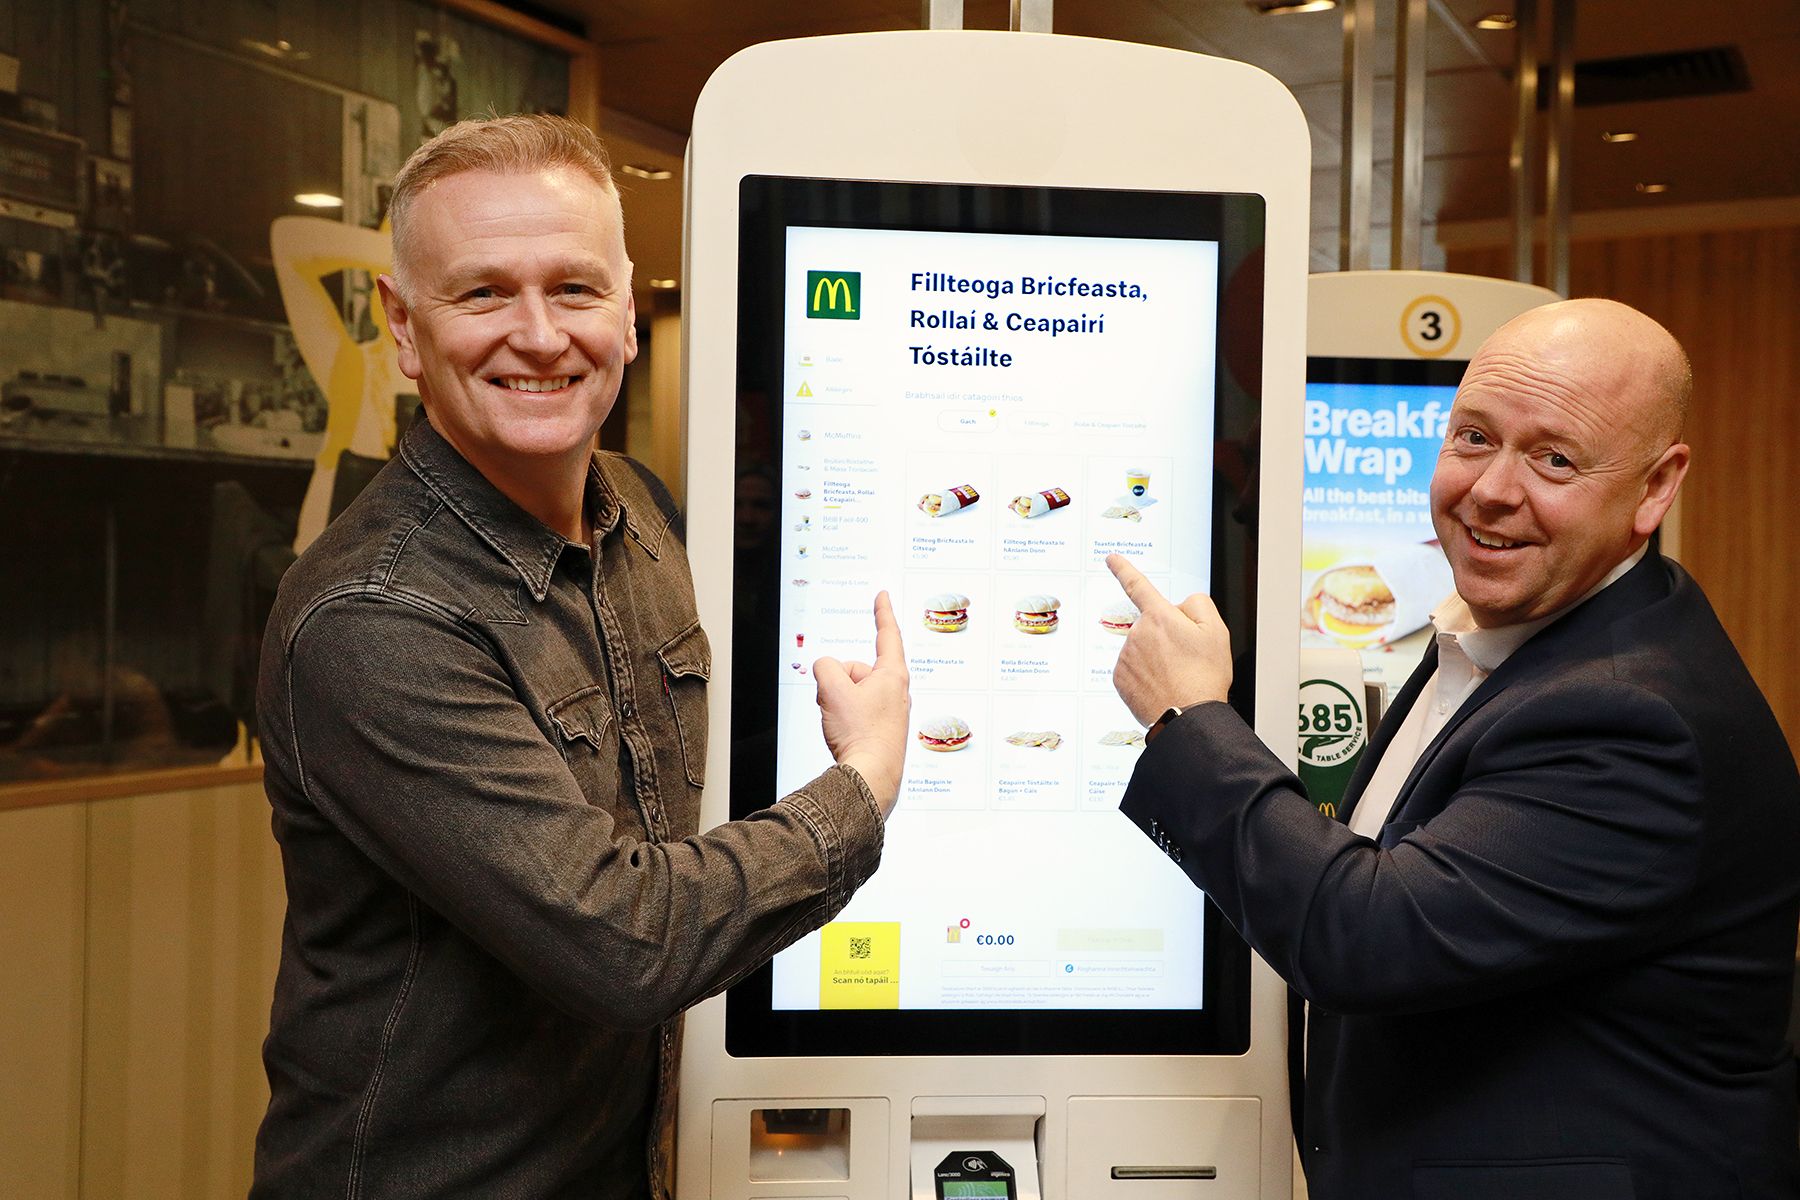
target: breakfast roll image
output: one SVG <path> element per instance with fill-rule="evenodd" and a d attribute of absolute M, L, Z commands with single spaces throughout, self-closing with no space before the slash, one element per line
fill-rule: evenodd
<path fill-rule="evenodd" d="M 1051 488 L 1015 497 L 1010 506 L 1013 511 L 1026 518 L 1034 518 L 1070 504 L 1069 494 L 1062 488 Z"/>
<path fill-rule="evenodd" d="M 979 493 L 971 483 L 944 489 L 940 492 L 930 492 L 923 495 L 918 502 L 918 508 L 929 516 L 940 517 L 974 505 L 979 499 Z"/>
<path fill-rule="evenodd" d="M 1440 548 L 1434 544 L 1392 545 L 1366 556 L 1342 560 L 1312 577 L 1303 591 L 1302 625 L 1323 633 L 1341 646 L 1359 648 L 1392 642 L 1425 626 L 1432 610 L 1455 588 L 1449 566 Z"/>

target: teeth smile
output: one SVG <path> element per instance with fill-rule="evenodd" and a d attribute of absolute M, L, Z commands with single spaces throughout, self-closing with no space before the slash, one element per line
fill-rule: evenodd
<path fill-rule="evenodd" d="M 558 390 L 569 385 L 575 377 L 571 376 L 564 376 L 547 379 L 540 379 L 521 377 L 501 377 L 494 381 L 501 386 L 513 390 L 532 392 L 544 392 Z"/>
<path fill-rule="evenodd" d="M 1469 532 L 1472 538 L 1479 544 L 1485 547 L 1498 549 L 1511 548 L 1524 543 L 1508 541 L 1493 535 L 1483 533 L 1470 527 Z"/>

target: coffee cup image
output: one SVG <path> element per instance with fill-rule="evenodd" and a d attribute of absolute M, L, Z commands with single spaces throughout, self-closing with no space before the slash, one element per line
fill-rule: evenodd
<path fill-rule="evenodd" d="M 969 726 L 960 718 L 953 716 L 941 716 L 922 722 L 915 736 L 924 749 L 936 752 L 952 752 L 961 750 L 967 746 L 972 736 Z"/>
<path fill-rule="evenodd" d="M 924 602 L 923 625 L 930 631 L 941 633 L 959 633 L 967 627 L 969 598 L 961 594 L 945 592 L 928 597 Z"/>
<path fill-rule="evenodd" d="M 1034 635 L 1044 635 L 1054 632 L 1059 624 L 1060 599 L 1049 594 L 1030 594 L 1019 598 L 1015 604 L 1014 626 L 1019 632 Z"/>

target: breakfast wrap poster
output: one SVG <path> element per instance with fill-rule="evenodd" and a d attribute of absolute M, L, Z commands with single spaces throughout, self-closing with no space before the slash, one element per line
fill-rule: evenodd
<path fill-rule="evenodd" d="M 1309 383 L 1306 388 L 1303 504 L 1302 645 L 1342 646 L 1365 651 L 1365 668 L 1383 683 L 1391 673 L 1403 680 L 1411 661 L 1387 671 L 1375 654 L 1427 628 L 1430 613 L 1454 588 L 1449 568 L 1436 541 L 1429 506 L 1430 480 L 1446 430 L 1455 388 L 1352 383 Z"/>

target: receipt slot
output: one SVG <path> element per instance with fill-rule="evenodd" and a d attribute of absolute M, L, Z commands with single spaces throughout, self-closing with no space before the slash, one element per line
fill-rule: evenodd
<path fill-rule="evenodd" d="M 835 919 L 688 1016 L 676 1147 L 683 1200 L 920 1200 L 953 1195 L 1046 1200 L 1124 1196 L 1286 1198 L 1290 1189 L 1284 990 L 1179 869 L 1116 811 L 1144 738 L 1111 686 L 1111 667 L 1137 615 L 1104 563 L 1125 553 L 1167 594 L 1211 593 L 1234 633 L 1241 674 L 1255 671 L 1257 729 L 1291 757 L 1297 658 L 1294 642 L 1309 150 L 1303 114 L 1279 83 L 1253 67 L 1162 48 L 1038 34 L 922 30 L 756 45 L 725 62 L 699 97 L 689 152 L 684 301 L 689 554 L 714 663 L 703 825 L 751 815 L 828 765 L 809 672 L 816 657 L 867 658 L 875 592 L 893 596 L 912 666 L 914 743 L 879 869 Z"/>

